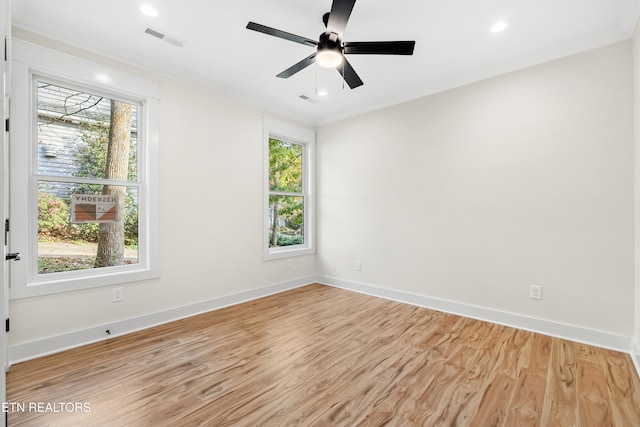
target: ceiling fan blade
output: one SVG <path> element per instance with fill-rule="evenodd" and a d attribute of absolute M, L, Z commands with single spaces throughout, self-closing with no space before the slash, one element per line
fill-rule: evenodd
<path fill-rule="evenodd" d="M 316 51 L 314 53 L 306 58 L 295 64 L 289 68 L 278 74 L 276 77 L 283 78 L 288 78 L 307 67 L 315 62 Z"/>
<path fill-rule="evenodd" d="M 343 55 L 343 63 L 339 66 L 337 68 L 338 71 L 349 86 L 352 89 L 363 85 L 363 82 L 358 75 L 351 65 Z"/>
<path fill-rule="evenodd" d="M 332 5 L 327 24 L 327 31 L 335 33 L 342 37 L 352 11 L 356 0 L 334 0 Z"/>
<path fill-rule="evenodd" d="M 415 41 L 386 41 L 384 42 L 348 42 L 344 43 L 344 48 L 343 52 L 346 54 L 370 54 L 393 55 L 412 55 L 414 50 Z"/>
<path fill-rule="evenodd" d="M 276 29 L 253 22 L 249 22 L 246 27 L 248 29 L 263 33 L 269 35 L 284 39 L 298 43 L 314 47 L 318 45 L 318 42 L 307 38 Z"/>

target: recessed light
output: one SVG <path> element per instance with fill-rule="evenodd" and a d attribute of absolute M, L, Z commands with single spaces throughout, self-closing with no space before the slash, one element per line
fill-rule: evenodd
<path fill-rule="evenodd" d="M 494 33 L 500 32 L 504 30 L 508 27 L 508 23 L 505 21 L 497 21 L 491 26 L 490 30 L 493 34 Z"/>
<path fill-rule="evenodd" d="M 317 95 L 323 97 L 328 95 L 328 92 L 326 90 L 322 89 L 321 89 L 317 91 Z"/>
<path fill-rule="evenodd" d="M 158 10 L 153 6 L 149 4 L 144 4 L 140 6 L 140 11 L 145 15 L 151 17 L 157 17 L 159 14 Z"/>
<path fill-rule="evenodd" d="M 104 73 L 99 73 L 95 75 L 96 80 L 101 83 L 106 83 L 104 84 L 111 82 L 111 80 L 110 76 Z"/>

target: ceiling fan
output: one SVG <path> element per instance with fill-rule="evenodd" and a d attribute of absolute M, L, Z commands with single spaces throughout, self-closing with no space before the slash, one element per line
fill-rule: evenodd
<path fill-rule="evenodd" d="M 322 17 L 327 30 L 319 36 L 319 41 L 313 40 L 249 21 L 246 28 L 252 30 L 316 48 L 314 53 L 277 75 L 280 78 L 288 78 L 315 62 L 326 68 L 336 68 L 351 89 L 361 86 L 363 82 L 348 61 L 344 56 L 348 54 L 408 55 L 412 55 L 416 41 L 342 42 L 342 36 L 356 0 L 333 0 L 331 10 Z"/>

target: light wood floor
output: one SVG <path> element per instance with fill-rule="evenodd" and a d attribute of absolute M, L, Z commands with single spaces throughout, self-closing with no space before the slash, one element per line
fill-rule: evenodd
<path fill-rule="evenodd" d="M 89 402 L 90 412 L 62 413 L 10 412 L 10 426 L 96 425 L 101 426 L 347 426 L 414 425 L 437 426 L 640 426 L 640 382 L 628 355 L 319 285 L 313 285 L 13 366 L 7 376 L 8 402 Z"/>

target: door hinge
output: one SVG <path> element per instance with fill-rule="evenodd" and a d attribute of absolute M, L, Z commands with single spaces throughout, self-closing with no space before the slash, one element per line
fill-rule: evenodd
<path fill-rule="evenodd" d="M 10 130 L 10 122 L 9 118 L 6 118 L 5 123 L 5 132 L 9 132 Z"/>
<path fill-rule="evenodd" d="M 6 332 L 10 332 L 10 319 L 8 318 L 6 318 Z"/>
<path fill-rule="evenodd" d="M 8 244 L 8 234 L 10 230 L 9 221 L 9 219 L 6 219 L 5 222 L 5 240 L 4 238 L 5 243 L 4 243 L 6 247 Z"/>

